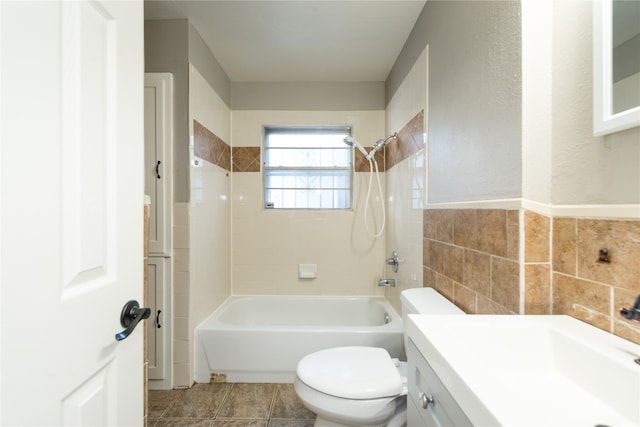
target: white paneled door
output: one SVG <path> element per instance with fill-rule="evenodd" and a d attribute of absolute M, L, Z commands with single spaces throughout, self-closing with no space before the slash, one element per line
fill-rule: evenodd
<path fill-rule="evenodd" d="M 0 324 L 0 425 L 69 425 L 138 426 L 143 424 L 143 323 L 125 339 L 117 342 L 115 335 L 125 329 L 120 323 L 121 311 L 128 300 L 142 301 L 143 295 L 143 118 L 143 10 L 141 1 L 4 1 L 0 2 L 1 119 L 0 184 L 1 253 Z"/>

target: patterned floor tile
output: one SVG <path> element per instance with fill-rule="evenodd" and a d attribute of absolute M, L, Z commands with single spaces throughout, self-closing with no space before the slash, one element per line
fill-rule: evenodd
<path fill-rule="evenodd" d="M 214 418 L 226 396 L 231 388 L 231 384 L 223 383 L 212 383 L 208 384 L 196 384 L 189 389 L 184 390 L 182 394 L 172 404 L 162 417 L 169 417 L 174 418 L 178 417 L 187 418 Z"/>
<path fill-rule="evenodd" d="M 278 384 L 278 387 L 271 415 L 272 418 L 283 419 L 310 420 L 315 419 L 315 414 L 307 409 L 298 398 L 292 384 Z"/>
<path fill-rule="evenodd" d="M 218 414 L 218 418 L 234 418 L 257 419 L 268 419 L 270 414 L 271 407 L 275 393 L 277 388 L 277 384 L 234 383 Z"/>

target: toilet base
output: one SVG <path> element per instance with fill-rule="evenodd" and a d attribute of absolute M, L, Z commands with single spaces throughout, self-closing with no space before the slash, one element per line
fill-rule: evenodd
<path fill-rule="evenodd" d="M 405 399 L 401 399 L 402 403 L 399 404 L 396 412 L 393 416 L 388 423 L 379 427 L 407 427 L 407 402 Z M 341 424 L 318 416 L 314 424 L 313 423 L 314 427 L 353 427 L 349 424 Z"/>
<path fill-rule="evenodd" d="M 360 425 L 356 426 L 353 424 L 344 424 L 335 422 L 324 418 L 318 415 L 314 423 L 314 427 L 407 427 L 407 402 L 406 398 L 400 398 L 395 412 L 393 416 L 386 424 L 378 425 Z"/>
<path fill-rule="evenodd" d="M 347 425 L 343 424 L 335 423 L 335 422 L 321 418 L 322 417 L 318 416 L 314 424 L 314 427 L 344 427 Z"/>

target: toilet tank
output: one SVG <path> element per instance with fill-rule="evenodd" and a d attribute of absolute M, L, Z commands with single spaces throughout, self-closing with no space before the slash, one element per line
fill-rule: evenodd
<path fill-rule="evenodd" d="M 434 288 L 414 288 L 401 291 L 401 306 L 403 325 L 405 329 L 404 338 L 405 348 L 408 348 L 408 338 L 406 334 L 406 325 L 408 322 L 408 314 L 448 315 L 465 314 L 463 311 L 439 293 Z"/>
<path fill-rule="evenodd" d="M 401 306 L 403 322 L 406 324 L 408 314 L 445 314 L 449 315 L 454 314 L 465 314 L 461 309 L 456 306 L 439 293 L 434 288 L 414 288 L 401 291 Z"/>

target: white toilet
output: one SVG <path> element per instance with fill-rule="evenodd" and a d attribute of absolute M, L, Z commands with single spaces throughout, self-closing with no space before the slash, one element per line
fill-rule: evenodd
<path fill-rule="evenodd" d="M 298 396 L 306 407 L 317 414 L 315 427 L 372 426 L 402 427 L 406 425 L 407 364 L 391 358 L 386 349 L 373 347 L 338 347 L 319 351 L 306 356 L 298 363 L 294 387 Z M 401 299 L 403 322 L 407 321 L 408 314 L 463 314 L 465 313 L 432 288 L 416 288 L 406 290 L 401 293 Z M 407 338 L 405 334 L 405 346 Z"/>

